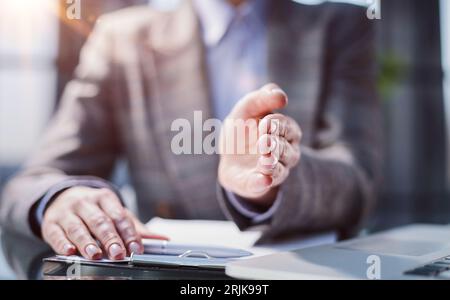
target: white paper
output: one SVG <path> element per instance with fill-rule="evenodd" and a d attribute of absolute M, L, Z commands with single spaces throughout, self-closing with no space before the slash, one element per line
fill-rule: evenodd
<path fill-rule="evenodd" d="M 264 255 L 282 251 L 289 251 L 307 247 L 333 243 L 336 241 L 336 233 L 328 233 L 316 235 L 304 236 L 296 236 L 291 239 L 281 243 L 261 246 L 253 246 L 261 236 L 262 231 L 240 231 L 234 223 L 229 221 L 190 220 L 173 220 L 158 218 L 154 218 L 145 225 L 153 232 L 164 235 L 170 238 L 170 241 L 183 244 L 225 247 L 228 247 L 247 250 L 251 252 L 256 256 Z"/>
<path fill-rule="evenodd" d="M 62 255 L 56 255 L 56 257 L 62 260 L 73 263 L 82 262 L 87 262 L 106 263 L 123 263 L 131 261 L 129 257 L 125 257 L 124 259 L 120 260 L 112 260 L 105 258 L 104 258 L 97 260 L 93 260 L 87 259 L 81 256 L 77 255 L 66 256 Z"/>

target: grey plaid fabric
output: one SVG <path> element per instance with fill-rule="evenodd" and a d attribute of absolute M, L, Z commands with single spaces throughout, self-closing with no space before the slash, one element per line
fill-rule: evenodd
<path fill-rule="evenodd" d="M 139 216 L 143 221 L 160 214 L 176 218 L 199 218 L 220 219 L 229 216 L 243 229 L 251 225 L 247 219 L 237 213 L 224 199 L 221 189 L 216 189 L 218 157 L 214 155 L 174 155 L 171 150 L 171 139 L 177 133 L 171 131 L 171 122 L 179 117 L 193 121 L 194 111 L 202 110 L 204 119 L 212 118 L 204 53 L 198 21 L 189 0 L 174 11 L 160 12 L 147 7 L 128 8 L 102 17 L 81 53 L 81 60 L 74 78 L 66 88 L 61 105 L 33 156 L 3 192 L 0 209 L 0 219 L 3 225 L 32 236 L 29 221 L 30 208 L 56 183 L 78 176 L 91 176 L 108 179 L 118 157 L 127 158 L 132 182 L 137 193 Z M 381 131 L 380 110 L 375 87 L 376 78 L 373 28 L 363 8 L 344 4 L 303 5 L 289 1 L 272 1 L 269 29 L 269 67 L 271 81 L 278 83 L 289 95 L 289 105 L 283 112 L 297 120 L 303 131 L 302 158 L 299 166 L 291 171 L 288 181 L 283 187 L 283 202 L 266 227 L 264 237 L 269 238 L 290 232 L 312 232 L 324 230 L 348 230 L 357 228 L 373 206 L 381 161 Z"/>

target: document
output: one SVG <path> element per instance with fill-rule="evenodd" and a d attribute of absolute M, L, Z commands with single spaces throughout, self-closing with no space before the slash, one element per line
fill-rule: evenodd
<path fill-rule="evenodd" d="M 253 253 L 252 257 L 270 254 L 281 251 L 288 251 L 308 247 L 322 245 L 336 242 L 337 236 L 334 232 L 312 235 L 303 235 L 293 236 L 292 238 L 276 244 L 271 244 L 260 246 L 254 246 L 262 234 L 262 230 L 241 231 L 232 221 L 189 220 L 174 220 L 158 218 L 154 218 L 145 225 L 152 231 L 169 237 L 171 242 L 179 244 L 184 244 L 195 245 L 199 247 L 225 247 L 229 248 L 242 249 Z"/>

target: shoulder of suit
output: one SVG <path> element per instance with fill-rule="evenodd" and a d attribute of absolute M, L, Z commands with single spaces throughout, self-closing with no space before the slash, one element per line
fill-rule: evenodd
<path fill-rule="evenodd" d="M 169 18 L 171 14 L 171 12 L 157 10 L 147 5 L 140 6 L 133 6 L 102 15 L 97 22 L 97 26 L 100 26 L 112 34 L 117 33 L 123 34 L 140 32 L 143 28 L 147 30 L 155 23 L 164 23 L 163 21 Z"/>
<path fill-rule="evenodd" d="M 289 0 L 284 3 L 288 5 L 289 9 L 300 12 L 304 15 L 314 18 L 320 18 L 324 17 L 335 18 L 358 18 L 365 17 L 366 13 L 367 7 L 361 5 L 349 3 L 337 2 L 324 1 L 317 3 L 313 4 L 307 3 L 309 4 Z"/>

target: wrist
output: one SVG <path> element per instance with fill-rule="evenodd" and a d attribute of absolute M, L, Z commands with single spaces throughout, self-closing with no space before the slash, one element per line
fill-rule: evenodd
<path fill-rule="evenodd" d="M 243 200 L 248 202 L 259 207 L 264 210 L 270 208 L 274 203 L 277 198 L 278 193 L 279 191 L 279 187 L 271 188 L 268 192 L 263 195 L 256 197 L 251 197 L 239 195 L 239 193 L 234 193 L 238 196 Z"/>

